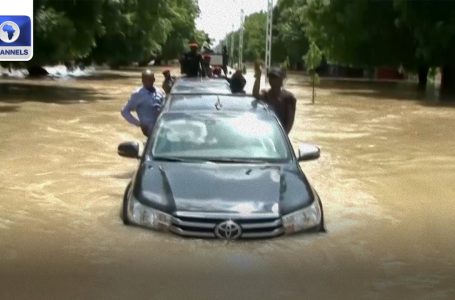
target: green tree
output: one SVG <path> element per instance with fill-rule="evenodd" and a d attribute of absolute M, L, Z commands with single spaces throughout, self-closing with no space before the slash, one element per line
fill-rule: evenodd
<path fill-rule="evenodd" d="M 321 64 L 322 58 L 322 53 L 318 46 L 313 42 L 310 43 L 309 49 L 305 56 L 303 58 L 305 62 L 307 68 L 312 79 L 312 102 L 314 105 L 315 101 L 315 86 L 319 81 L 319 77 L 316 71 L 316 68 Z"/>
<path fill-rule="evenodd" d="M 254 61 L 265 56 L 265 49 L 266 27 L 266 22 L 267 18 L 266 13 L 262 12 L 258 12 L 250 15 L 245 18 L 244 27 L 244 54 L 243 56 L 245 61 Z"/>
<path fill-rule="evenodd" d="M 161 50 L 161 58 L 166 61 L 172 59 L 178 58 L 183 52 L 187 50 L 187 45 L 189 41 L 193 39 L 198 40 L 202 40 L 202 34 L 196 31 L 195 26 L 195 20 L 199 14 L 199 8 L 196 1 L 192 0 L 174 0 L 170 2 L 173 14 L 171 14 L 170 18 L 172 30 L 169 34 Z"/>
<path fill-rule="evenodd" d="M 250 15 L 245 18 L 244 27 L 243 57 L 245 61 L 254 61 L 265 56 L 265 39 L 266 33 L 265 29 L 266 25 L 266 13 L 262 12 L 258 12 Z M 229 51 L 230 51 L 231 39 L 234 35 L 234 44 L 235 46 L 234 57 L 230 60 L 237 63 L 238 59 L 238 53 L 239 47 L 238 47 L 240 32 L 240 30 L 228 33 L 224 39 L 219 43 L 223 45 L 227 45 Z"/>
<path fill-rule="evenodd" d="M 292 69 L 301 68 L 303 63 L 302 56 L 308 49 L 308 40 L 305 34 L 303 16 L 303 5 L 307 0 L 279 0 L 274 9 L 273 22 L 272 59 L 274 63 L 282 63 L 287 62 Z M 265 50 L 266 28 L 267 14 L 264 12 L 259 12 L 246 17 L 244 26 L 244 57 L 246 61 L 255 61 L 259 58 L 265 57 Z M 239 30 L 228 34 L 221 44 L 228 45 L 228 51 L 230 48 L 231 36 L 234 35 L 236 44 L 238 40 Z M 234 59 L 236 62 L 238 54 L 236 50 Z"/>
<path fill-rule="evenodd" d="M 265 48 L 266 26 L 266 13 L 262 12 L 258 12 L 250 15 L 245 18 L 244 26 L 244 30 L 243 57 L 245 61 L 255 61 L 259 58 L 263 58 L 265 55 Z M 231 39 L 234 35 L 234 58 L 230 57 L 231 62 L 238 62 L 239 40 L 240 30 L 236 30 L 236 31 L 228 33 L 224 39 L 219 43 L 223 45 L 227 45 L 228 51 L 230 51 Z"/>
<path fill-rule="evenodd" d="M 195 29 L 195 19 L 199 12 L 197 1 L 193 0 L 75 0 L 68 1 L 53 0 L 34 0 L 34 58 L 28 63 L 19 63 L 15 65 L 27 65 L 29 69 L 39 72 L 46 72 L 39 66 L 79 61 L 102 63 L 106 63 L 112 66 L 126 65 L 132 62 L 147 62 L 159 55 L 166 54 L 166 59 L 178 57 L 177 53 L 184 49 L 186 41 L 199 34 Z"/>
<path fill-rule="evenodd" d="M 240 34 L 238 30 L 233 32 L 229 32 L 226 36 L 220 43 L 222 45 L 226 45 L 228 50 L 229 58 L 229 65 L 233 67 L 234 63 L 238 62 L 238 48 L 239 38 Z M 232 39 L 234 42 L 234 50 L 233 57 L 230 56 L 231 54 L 231 45 Z"/>
<path fill-rule="evenodd" d="M 310 38 L 315 41 L 321 46 L 328 59 L 336 63 L 364 67 L 372 67 L 385 65 L 392 66 L 402 65 L 419 73 L 419 86 L 425 87 L 429 68 L 436 67 L 441 67 L 443 71 L 442 90 L 455 90 L 455 59 L 453 55 L 455 51 L 455 2 L 440 0 L 431 1 L 401 0 L 307 0 L 304 9 L 305 30 Z"/>
<path fill-rule="evenodd" d="M 175 14 L 171 6 L 171 1 L 163 0 L 156 0 L 152 1 L 144 0 L 111 0 L 104 3 L 103 12 L 103 24 L 105 28 L 104 34 L 98 37 L 96 41 L 96 46 L 92 52 L 91 59 L 98 63 L 106 63 L 114 67 L 122 65 L 126 65 L 132 62 L 140 62 L 150 60 L 160 53 L 162 45 L 164 44 L 172 29 L 172 24 L 169 18 Z"/>
<path fill-rule="evenodd" d="M 96 0 L 90 1 L 78 0 L 68 1 L 46 0 L 34 0 L 34 55 L 32 60 L 26 64 L 30 68 L 47 64 L 55 64 L 69 61 L 87 56 L 95 45 L 96 36 L 100 34 L 103 29 L 102 22 L 102 7 L 104 0 Z"/>
<path fill-rule="evenodd" d="M 415 65 L 421 70 L 425 71 L 425 81 L 428 68 L 440 67 L 442 71 L 442 77 L 441 88 L 443 92 L 455 92 L 455 2 L 442 0 L 428 1 L 395 0 L 395 5 L 398 15 L 398 19 L 397 26 L 408 34 L 412 39 L 412 50 L 411 56 Z"/>
<path fill-rule="evenodd" d="M 272 59 L 276 62 L 280 62 L 287 61 L 291 69 L 302 69 L 302 55 L 308 51 L 308 40 L 305 31 L 305 25 L 303 17 L 303 10 L 306 0 L 280 0 L 274 8 L 273 23 L 273 44 Z"/>
<path fill-rule="evenodd" d="M 387 65 L 399 65 L 407 54 L 407 41 L 395 27 L 395 14 L 393 0 L 383 0 L 379 1 L 367 0 L 343 0 L 329 1 L 307 0 L 303 12 L 306 31 L 310 39 L 320 45 L 329 60 L 339 64 L 365 67 Z"/>

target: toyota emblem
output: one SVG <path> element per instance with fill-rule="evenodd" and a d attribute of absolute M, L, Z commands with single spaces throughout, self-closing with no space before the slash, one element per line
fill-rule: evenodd
<path fill-rule="evenodd" d="M 215 228 L 215 234 L 218 238 L 223 239 L 230 240 L 234 240 L 240 237 L 242 233 L 241 227 L 238 224 L 231 220 L 228 220 L 218 224 Z"/>

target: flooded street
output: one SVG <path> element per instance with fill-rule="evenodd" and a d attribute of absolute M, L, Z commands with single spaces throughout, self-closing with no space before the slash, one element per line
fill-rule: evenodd
<path fill-rule="evenodd" d="M 0 299 L 173 299 L 178 297 L 188 299 L 455 299 L 455 107 L 422 100 L 407 84 L 324 83 L 317 91 L 316 105 L 311 105 L 311 90 L 300 75 L 291 75 L 286 84 L 298 99 L 297 115 L 291 139 L 295 147 L 302 141 L 319 144 L 322 152 L 319 160 L 302 164 L 303 170 L 322 198 L 328 233 L 287 236 L 269 240 L 230 242 L 215 240 L 186 239 L 170 234 L 124 226 L 120 218 L 120 209 L 124 190 L 138 162 L 117 156 L 117 145 L 122 141 L 143 140 L 141 131 L 122 119 L 119 112 L 134 88 L 141 83 L 138 71 L 104 71 L 91 78 L 30 80 L 0 79 Z M 162 74 L 157 70 L 157 85 L 161 84 Z"/>

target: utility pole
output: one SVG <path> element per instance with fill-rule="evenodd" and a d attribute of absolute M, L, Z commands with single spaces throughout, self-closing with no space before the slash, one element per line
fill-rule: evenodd
<path fill-rule="evenodd" d="M 265 57 L 265 61 L 266 75 L 271 66 L 271 62 L 272 42 L 272 33 L 273 13 L 273 0 L 268 0 L 268 11 L 267 15 L 266 36 L 266 46 Z"/>
<path fill-rule="evenodd" d="M 243 44 L 244 26 L 244 11 L 242 7 L 241 12 L 240 19 L 241 23 L 240 25 L 239 44 L 239 61 L 238 68 L 241 70 L 243 70 Z"/>
<path fill-rule="evenodd" d="M 231 43 L 230 41 L 230 57 L 229 61 L 230 63 L 230 67 L 233 68 L 234 62 L 234 41 L 235 43 L 234 36 L 234 24 L 232 24 Z"/>

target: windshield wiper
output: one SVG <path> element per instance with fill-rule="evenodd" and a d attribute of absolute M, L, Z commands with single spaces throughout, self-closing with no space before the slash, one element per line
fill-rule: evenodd
<path fill-rule="evenodd" d="M 154 157 L 154 160 L 161 161 L 178 162 L 183 162 L 187 160 L 177 157 Z"/>
<path fill-rule="evenodd" d="M 186 158 L 176 157 L 160 156 L 156 156 L 155 155 L 154 160 L 158 161 L 177 162 L 200 162 L 221 163 L 239 163 L 239 164 L 243 163 L 264 164 L 264 163 L 268 164 L 271 162 L 263 159 L 250 159 L 228 158 Z"/>
<path fill-rule="evenodd" d="M 158 161 L 177 162 L 203 162 L 203 160 L 196 158 L 188 158 L 176 157 L 160 156 L 156 156 L 155 155 L 154 160 Z"/>
<path fill-rule="evenodd" d="M 269 163 L 269 162 L 265 160 L 255 159 L 245 159 L 227 158 L 218 158 L 214 159 L 207 159 L 207 161 L 215 163 Z"/>

